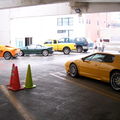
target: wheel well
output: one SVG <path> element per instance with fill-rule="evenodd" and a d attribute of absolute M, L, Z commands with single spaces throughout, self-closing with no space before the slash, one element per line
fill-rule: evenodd
<path fill-rule="evenodd" d="M 49 50 L 45 49 L 43 50 L 42 51 L 43 54 L 43 51 L 47 51 L 49 55 Z"/>
<path fill-rule="evenodd" d="M 81 45 L 76 45 L 76 48 L 80 47 L 83 48 Z"/>
<path fill-rule="evenodd" d="M 12 57 L 12 55 L 9 51 L 5 51 L 3 55 L 8 52 L 9 53 L 11 54 Z"/>
<path fill-rule="evenodd" d="M 77 68 L 78 69 L 77 65 L 73 62 L 70 64 L 69 68 L 71 65 L 71 64 L 75 64 Z"/>
<path fill-rule="evenodd" d="M 66 46 L 66 47 L 63 48 L 64 51 L 65 48 L 69 48 L 67 49 L 72 50 L 70 48 Z"/>
<path fill-rule="evenodd" d="M 19 50 L 22 52 L 22 56 L 24 56 L 24 54 L 25 54 L 23 50 Z"/>
<path fill-rule="evenodd" d="M 120 70 L 119 69 L 115 69 L 110 72 L 110 78 L 111 76 L 114 72 L 120 72 Z"/>
<path fill-rule="evenodd" d="M 43 53 L 43 51 L 47 51 L 50 52 L 46 49 L 43 49 L 45 50 L 42 50 Z"/>

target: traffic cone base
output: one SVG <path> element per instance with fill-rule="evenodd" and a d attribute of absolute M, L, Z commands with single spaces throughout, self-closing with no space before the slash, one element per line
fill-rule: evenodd
<path fill-rule="evenodd" d="M 7 87 L 9 90 L 18 91 L 19 90 L 23 90 L 24 88 L 24 86 L 22 86 L 18 89 L 16 89 L 8 85 Z"/>
<path fill-rule="evenodd" d="M 33 85 L 29 87 L 30 86 L 25 86 L 24 84 L 24 88 L 29 88 L 27 89 L 34 88 L 36 87 L 36 85 Z"/>

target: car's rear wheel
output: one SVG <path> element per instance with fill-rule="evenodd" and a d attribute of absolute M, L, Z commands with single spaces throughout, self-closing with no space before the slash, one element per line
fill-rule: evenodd
<path fill-rule="evenodd" d="M 67 55 L 70 53 L 70 48 L 67 47 L 63 49 L 64 54 Z"/>
<path fill-rule="evenodd" d="M 83 51 L 83 48 L 80 46 L 77 47 L 77 52 L 80 53 Z"/>
<path fill-rule="evenodd" d="M 72 63 L 72 65 L 71 63 L 69 70 L 70 68 L 70 76 L 73 77 L 77 77 L 78 75 L 78 70 L 76 65 Z"/>
<path fill-rule="evenodd" d="M 114 90 L 120 90 L 120 72 L 115 72 L 113 73 L 112 74 L 110 80 L 111 85 Z"/>
<path fill-rule="evenodd" d="M 43 50 L 42 53 L 43 56 L 48 56 L 49 54 L 48 50 Z"/>
<path fill-rule="evenodd" d="M 12 57 L 11 53 L 10 52 L 6 52 L 4 53 L 4 57 L 6 60 L 10 60 Z"/>

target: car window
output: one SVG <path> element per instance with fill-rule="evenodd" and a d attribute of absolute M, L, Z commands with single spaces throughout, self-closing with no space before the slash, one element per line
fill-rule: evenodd
<path fill-rule="evenodd" d="M 37 45 L 36 48 L 39 49 L 42 47 L 41 45 Z"/>
<path fill-rule="evenodd" d="M 64 43 L 64 40 L 59 40 L 58 43 Z"/>
<path fill-rule="evenodd" d="M 96 54 L 92 57 L 91 61 L 94 61 L 103 62 L 103 58 L 104 59 L 106 55 L 104 54 Z"/>
<path fill-rule="evenodd" d="M 114 61 L 114 56 L 112 55 L 106 55 L 103 60 L 103 62 L 109 62 L 110 63 Z"/>
<path fill-rule="evenodd" d="M 46 42 L 43 44 L 52 44 L 52 42 L 50 41 Z"/>
<path fill-rule="evenodd" d="M 82 42 L 87 42 L 87 39 L 83 37 L 79 38 L 75 38 L 75 41 Z"/>
<path fill-rule="evenodd" d="M 83 57 L 84 61 L 90 61 L 94 55 L 89 56 L 84 58 Z"/>
<path fill-rule="evenodd" d="M 28 49 L 35 49 L 37 47 L 35 45 L 31 45 L 26 47 L 28 47 Z"/>
<path fill-rule="evenodd" d="M 56 44 L 57 44 L 57 40 L 53 40 L 53 43 Z"/>

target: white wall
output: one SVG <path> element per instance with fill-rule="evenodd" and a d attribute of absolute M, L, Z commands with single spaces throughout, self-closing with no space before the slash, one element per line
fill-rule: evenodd
<path fill-rule="evenodd" d="M 10 25 L 9 14 L 9 10 L 7 9 L 5 10 L 0 10 L 0 44 L 9 44 L 10 42 Z"/>
<path fill-rule="evenodd" d="M 0 10 L 0 33 L 0 44 L 11 44 L 12 46 L 16 46 L 16 41 L 25 41 L 25 37 L 32 37 L 33 39 L 33 43 L 42 43 L 46 40 L 51 39 L 56 39 L 58 38 L 57 33 L 57 29 L 70 29 L 70 27 L 71 26 L 61 27 L 61 28 L 57 26 L 57 18 L 60 17 L 67 17 L 74 16 L 74 23 L 80 23 L 79 22 L 79 15 L 69 14 L 71 9 L 68 3 L 60 3 L 62 4 L 57 4 L 43 5 L 28 7 L 17 8 L 4 10 Z M 79 26 L 78 24 L 74 24 L 71 28 L 72 29 L 75 31 L 73 35 L 73 37 L 76 36 L 74 37 L 84 36 L 85 32 L 84 26 Z M 61 37 L 63 36 L 58 36 Z"/>
<path fill-rule="evenodd" d="M 24 39 L 24 37 L 31 37 L 31 35 L 36 42 L 39 39 L 37 38 L 41 38 L 40 40 L 46 39 L 47 36 L 51 38 L 54 33 L 55 35 L 54 31 L 51 31 L 51 27 L 52 29 L 54 28 L 53 23 L 56 22 L 53 18 L 53 15 L 57 15 L 66 14 L 70 13 L 71 9 L 70 8 L 69 3 L 62 3 L 58 4 L 54 4 L 42 5 L 28 7 L 14 8 L 12 9 L 0 10 L 0 44 L 10 44 L 15 45 L 15 40 L 18 39 Z M 45 16 L 45 19 L 41 17 L 41 16 Z M 45 34 L 48 32 L 49 32 L 49 34 Z M 45 37 L 44 38 L 42 37 L 41 36 L 41 35 Z M 52 22 L 51 20 L 52 17 Z"/>
<path fill-rule="evenodd" d="M 50 16 L 48 17 L 34 17 L 20 18 L 11 20 L 11 38 L 13 41 L 12 40 L 12 45 L 15 45 L 15 41 L 19 39 L 22 39 L 23 37 L 23 41 L 25 37 L 32 37 L 33 39 L 33 43 L 41 43 L 49 38 L 54 39 L 54 38 L 56 34 L 56 20 L 54 16 Z"/>

